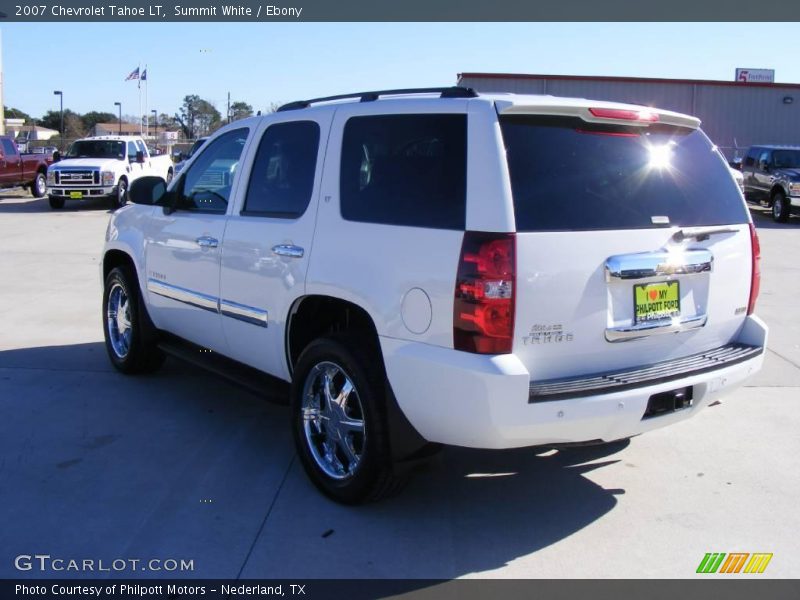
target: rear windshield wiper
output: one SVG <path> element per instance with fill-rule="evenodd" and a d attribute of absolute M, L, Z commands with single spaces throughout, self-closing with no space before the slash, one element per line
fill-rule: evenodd
<path fill-rule="evenodd" d="M 672 242 L 680 243 L 689 239 L 694 239 L 698 241 L 704 241 L 708 239 L 713 235 L 729 233 L 735 233 L 739 230 L 733 227 L 721 226 L 714 226 L 710 227 L 688 227 L 680 229 L 672 235 Z"/>

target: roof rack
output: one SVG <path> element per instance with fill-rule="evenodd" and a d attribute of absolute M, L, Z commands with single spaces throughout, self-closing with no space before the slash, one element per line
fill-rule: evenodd
<path fill-rule="evenodd" d="M 361 92 L 297 101 L 282 105 L 276 110 L 279 112 L 307 108 L 313 104 L 338 100 L 359 98 L 361 102 L 369 102 L 377 100 L 382 96 L 390 96 L 420 94 L 440 94 L 440 98 L 473 98 L 479 96 L 473 88 L 465 87 L 453 86 L 451 87 L 425 88 L 416 88 Z"/>

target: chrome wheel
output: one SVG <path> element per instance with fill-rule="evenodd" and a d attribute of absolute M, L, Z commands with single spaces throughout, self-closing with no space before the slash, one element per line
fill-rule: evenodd
<path fill-rule="evenodd" d="M 120 283 L 115 283 L 108 295 L 108 300 L 106 312 L 106 326 L 111 347 L 118 358 L 123 359 L 127 356 L 131 346 L 132 326 L 131 322 L 130 301 L 126 291 Z"/>
<path fill-rule="evenodd" d="M 33 193 L 35 197 L 40 198 L 44 196 L 47 190 L 46 185 L 46 180 L 43 174 L 39 173 L 36 177 L 34 183 L 34 189 Z"/>
<path fill-rule="evenodd" d="M 303 390 L 301 407 L 305 441 L 317 465 L 328 476 L 337 480 L 347 479 L 353 475 L 361 462 L 365 448 L 366 437 L 363 407 L 357 391 L 351 379 L 341 367 L 331 362 L 320 362 L 313 367 L 306 378 Z"/>

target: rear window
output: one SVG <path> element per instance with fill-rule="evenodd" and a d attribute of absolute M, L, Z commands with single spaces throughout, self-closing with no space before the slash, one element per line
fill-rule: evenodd
<path fill-rule="evenodd" d="M 527 116 L 509 116 L 500 119 L 509 168 L 518 231 L 560 231 L 646 228 L 657 226 L 702 226 L 746 223 L 748 215 L 727 165 L 702 131 L 663 125 L 651 125 L 645 128 L 590 124 L 577 118 Z"/>
<path fill-rule="evenodd" d="M 347 121 L 344 130 L 341 166 L 341 210 L 343 219 L 375 223 L 445 229 L 464 229 L 466 216 L 466 115 L 445 114 L 352 117 Z"/>

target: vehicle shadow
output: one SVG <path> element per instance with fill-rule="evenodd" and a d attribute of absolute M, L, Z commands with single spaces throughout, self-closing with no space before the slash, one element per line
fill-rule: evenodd
<path fill-rule="evenodd" d="M 757 229 L 785 229 L 796 228 L 800 222 L 800 218 L 794 216 L 789 218 L 788 222 L 782 223 L 777 222 L 772 218 L 771 209 L 759 207 L 749 204 L 748 207 L 752 216 L 755 225 Z"/>
<path fill-rule="evenodd" d="M 2 546 L 12 555 L 20 549 L 34 546 L 62 556 L 168 556 L 194 558 L 198 568 L 191 573 L 170 573 L 171 577 L 391 578 L 446 579 L 497 569 L 574 534 L 612 510 L 624 490 L 603 488 L 586 475 L 620 461 L 615 457 L 629 442 L 551 450 L 542 448 L 493 451 L 447 448 L 424 465 L 400 495 L 356 508 L 337 505 L 316 491 L 304 474 L 294 453 L 286 407 L 275 405 L 185 363 L 170 359 L 158 374 L 136 377 L 123 376 L 110 367 L 102 342 L 0 351 L 0 417 L 8 432 L 0 437 L 0 474 L 7 485 L 4 503 L 7 519 Z M 26 575 L 0 565 L 1 577 Z M 34 576 L 88 577 L 92 574 L 61 573 Z M 427 586 L 424 582 L 409 581 L 404 590 Z"/>
<path fill-rule="evenodd" d="M 90 199 L 79 201 L 66 202 L 62 209 L 55 210 L 51 208 L 47 197 L 35 199 L 26 192 L 20 190 L 4 193 L 0 191 L 0 213 L 51 213 L 55 214 L 76 212 L 84 210 L 91 211 L 104 211 L 109 213 L 113 212 L 105 199 Z"/>

